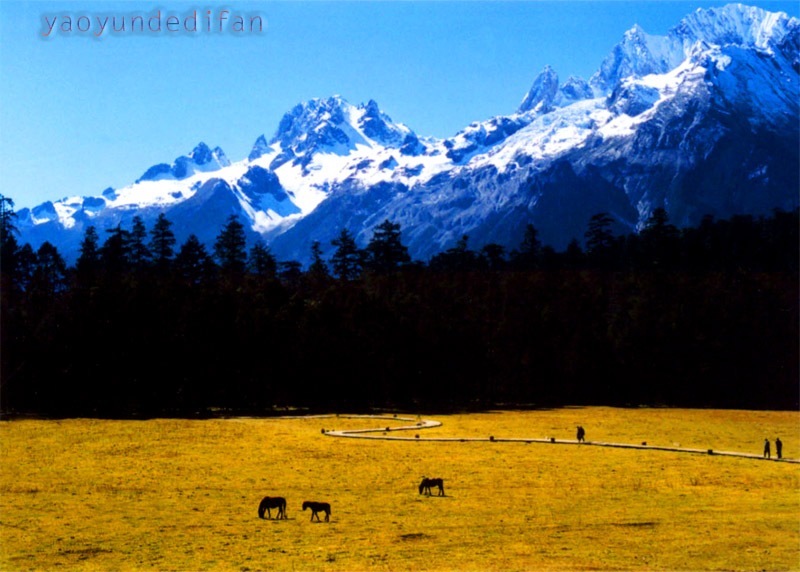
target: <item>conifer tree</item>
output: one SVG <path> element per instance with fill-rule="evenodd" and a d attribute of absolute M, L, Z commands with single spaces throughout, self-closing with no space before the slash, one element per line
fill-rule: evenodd
<path fill-rule="evenodd" d="M 225 225 L 215 241 L 214 248 L 214 252 L 222 270 L 228 273 L 239 274 L 243 273 L 245 269 L 247 257 L 246 250 L 246 239 L 244 231 L 244 226 L 238 221 L 238 215 L 230 215 Z"/>
<path fill-rule="evenodd" d="M 613 220 L 608 213 L 598 213 L 590 218 L 588 225 L 588 229 L 585 235 L 587 253 L 593 263 L 600 266 L 605 266 L 609 261 L 609 252 L 613 244 L 613 235 L 610 229 Z"/>
<path fill-rule="evenodd" d="M 13 200 L 0 194 L 0 271 L 2 271 L 3 281 L 10 280 L 9 285 L 18 282 L 17 270 L 18 262 L 17 258 L 19 247 L 16 237 L 17 231 L 15 224 L 16 214 L 13 208 L 14 204 Z"/>
<path fill-rule="evenodd" d="M 540 267 L 541 263 L 541 254 L 542 244 L 538 237 L 538 231 L 531 223 L 526 226 L 523 240 L 520 245 L 519 250 L 514 257 L 515 264 L 525 270 L 530 270 Z"/>
<path fill-rule="evenodd" d="M 173 248 L 176 243 L 175 236 L 171 229 L 172 223 L 166 217 L 164 213 L 160 213 L 150 233 L 151 237 L 150 246 L 150 250 L 153 257 L 156 269 L 163 273 L 169 266 L 173 257 Z"/>
<path fill-rule="evenodd" d="M 175 265 L 182 278 L 188 283 L 192 285 L 197 285 L 209 278 L 213 272 L 213 264 L 205 248 L 196 235 L 192 234 L 181 247 L 175 259 Z"/>
<path fill-rule="evenodd" d="M 83 239 L 80 246 L 80 255 L 76 264 L 79 275 L 87 276 L 97 271 L 99 266 L 100 258 L 100 254 L 98 244 L 99 238 L 95 227 L 91 225 L 86 228 Z"/>
<path fill-rule="evenodd" d="M 122 229 L 120 223 L 114 228 L 105 230 L 110 235 L 100 249 L 101 261 L 104 268 L 108 273 L 115 274 L 128 270 L 131 263 L 131 236 L 129 231 Z"/>
<path fill-rule="evenodd" d="M 133 217 L 132 230 L 130 234 L 130 256 L 132 265 L 136 270 L 140 270 L 147 266 L 150 260 L 151 254 L 145 242 L 147 235 L 146 228 L 141 216 L 137 215 Z"/>
<path fill-rule="evenodd" d="M 29 288 L 36 265 L 36 255 L 29 243 L 25 243 L 19 249 L 16 256 L 17 274 L 18 283 L 24 289 Z"/>
<path fill-rule="evenodd" d="M 12 239 L 17 232 L 18 232 L 14 223 L 17 216 L 13 208 L 14 206 L 14 202 L 11 198 L 0 195 L 0 244 L 1 242 L 4 246 L 8 240 Z"/>
<path fill-rule="evenodd" d="M 277 260 L 270 250 L 260 239 L 250 250 L 248 264 L 250 271 L 258 276 L 265 277 L 270 277 L 274 276 L 277 270 Z"/>
<path fill-rule="evenodd" d="M 313 241 L 311 245 L 312 262 L 309 268 L 309 273 L 317 278 L 323 278 L 328 277 L 329 273 L 328 268 L 322 257 L 321 245 L 319 241 Z"/>
<path fill-rule="evenodd" d="M 353 235 L 345 228 L 340 233 L 338 237 L 330 243 L 337 248 L 331 259 L 331 262 L 335 275 L 341 279 L 348 281 L 357 278 L 361 271 L 362 267 L 363 255 L 357 246 Z"/>
<path fill-rule="evenodd" d="M 450 248 L 445 251 L 434 256 L 430 262 L 430 266 L 435 269 L 457 271 L 467 271 L 474 270 L 477 265 L 477 257 L 476 253 L 468 248 L 469 235 L 463 235 L 458 241 L 456 246 Z"/>
<path fill-rule="evenodd" d="M 40 247 L 36 253 L 35 264 L 33 274 L 32 281 L 35 286 L 41 293 L 50 294 L 57 292 L 63 288 L 67 268 L 63 258 L 58 251 L 56 247 L 49 242 L 45 241 Z"/>
<path fill-rule="evenodd" d="M 300 262 L 293 260 L 280 262 L 281 272 L 281 278 L 284 282 L 293 287 L 296 287 L 302 274 L 301 270 L 302 266 Z"/>
<path fill-rule="evenodd" d="M 675 226 L 669 223 L 667 211 L 663 207 L 658 207 L 653 211 L 641 233 L 646 259 L 649 264 L 658 268 L 670 267 L 677 263 L 679 246 L 678 242 L 679 232 Z"/>
<path fill-rule="evenodd" d="M 387 219 L 375 228 L 372 238 L 366 248 L 369 258 L 368 262 L 369 268 L 376 272 L 387 273 L 394 271 L 411 260 L 407 248 L 401 243 L 401 228 L 399 224 L 394 224 Z"/>

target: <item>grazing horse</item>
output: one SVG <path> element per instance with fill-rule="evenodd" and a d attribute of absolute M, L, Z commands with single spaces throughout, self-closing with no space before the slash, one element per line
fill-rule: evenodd
<path fill-rule="evenodd" d="M 439 491 L 439 496 L 444 496 L 443 479 L 439 478 L 424 478 L 419 486 L 419 493 L 427 492 L 428 495 L 431 495 L 431 487 L 438 487 Z"/>
<path fill-rule="evenodd" d="M 272 497 L 266 496 L 261 500 L 258 511 L 259 518 L 264 518 L 265 511 L 270 519 L 271 517 L 270 509 L 278 509 L 277 518 L 280 519 L 286 519 L 286 500 L 282 497 Z"/>
<path fill-rule="evenodd" d="M 302 506 L 302 510 L 304 511 L 308 508 L 312 510 L 311 521 L 316 517 L 319 523 L 320 519 L 318 513 L 320 512 L 324 512 L 326 516 L 325 518 L 325 522 L 329 522 L 329 519 L 331 511 L 330 504 L 322 502 L 305 501 Z"/>

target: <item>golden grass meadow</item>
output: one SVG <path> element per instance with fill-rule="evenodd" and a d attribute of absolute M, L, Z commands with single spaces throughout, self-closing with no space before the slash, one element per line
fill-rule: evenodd
<path fill-rule="evenodd" d="M 104 420 L 17 420 L 0 422 L 0 568 L 5 571 L 28 570 L 655 570 L 800 570 L 800 465 L 739 458 L 569 445 L 475 442 L 399 442 L 336 438 L 322 435 L 321 429 L 370 428 L 395 422 L 336 418 L 332 419 Z M 782 437 L 785 457 L 799 458 L 798 413 L 712 410 L 589 408 L 426 416 L 444 423 L 420 436 L 574 438 L 576 424 L 585 426 L 588 440 L 702 448 L 760 453 L 764 438 Z M 283 496 L 288 500 L 288 520 L 260 520 L 257 515 L 259 501 L 264 495 Z M 304 500 L 331 502 L 331 523 L 310 523 L 310 513 L 299 510 Z M 421 476 L 444 478 L 446 497 L 418 495 Z"/>

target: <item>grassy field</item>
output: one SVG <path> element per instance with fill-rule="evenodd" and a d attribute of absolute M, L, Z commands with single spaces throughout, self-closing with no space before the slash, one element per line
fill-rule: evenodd
<path fill-rule="evenodd" d="M 662 452 L 542 444 L 389 442 L 325 437 L 319 430 L 375 427 L 376 421 L 344 419 L 261 419 L 113 421 L 80 419 L 57 421 L 0 421 L 0 570 L 19 570 L 635 570 L 800 570 L 800 465 Z M 760 453 L 764 437 L 782 437 L 785 457 L 800 457 L 797 413 L 655 409 L 567 408 L 559 410 L 434 416 L 444 427 L 424 431 L 426 436 L 554 437 L 573 440 L 576 424 L 585 426 L 588 440 L 698 447 Z M 264 494 L 288 498 L 287 521 L 258 520 L 257 506 Z M 329 501 L 332 507 L 331 523 L 312 523 L 300 508 L 304 500 Z M 444 477 L 447 496 L 441 498 L 418 495 L 421 476 Z"/>

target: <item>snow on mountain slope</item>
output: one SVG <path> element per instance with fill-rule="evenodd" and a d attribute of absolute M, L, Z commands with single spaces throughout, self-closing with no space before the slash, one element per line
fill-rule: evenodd
<path fill-rule="evenodd" d="M 476 247 L 494 241 L 513 249 L 520 242 L 525 224 L 534 222 L 546 242 L 563 248 L 572 237 L 582 238 L 589 216 L 605 210 L 613 215 L 621 232 L 639 229 L 657 206 L 665 207 L 676 224 L 698 224 L 703 215 L 728 216 L 741 213 L 764 214 L 776 207 L 792 210 L 798 203 L 798 68 L 792 47 L 797 43 L 797 20 L 735 5 L 714 12 L 725 21 L 702 34 L 700 28 L 680 25 L 666 38 L 651 37 L 635 26 L 606 60 L 595 78 L 604 78 L 606 90 L 587 91 L 560 105 L 556 71 L 547 68 L 534 83 L 516 114 L 472 125 L 447 143 L 455 165 L 429 181 L 410 186 L 350 186 L 338 188 L 318 210 L 273 241 L 278 252 L 300 257 L 313 239 L 328 244 L 336 228 L 351 227 L 362 244 L 369 240 L 373 227 L 386 217 L 401 224 L 412 254 L 424 258 L 453 245 L 465 233 Z M 512 121 L 514 130 L 485 144 L 489 126 Z M 761 32 L 742 33 L 742 22 L 748 22 Z M 702 11 L 692 15 L 690 23 L 712 17 Z"/>
<path fill-rule="evenodd" d="M 735 45 L 770 53 L 798 28 L 798 21 L 782 13 L 772 13 L 759 8 L 734 3 L 719 8 L 699 9 L 688 15 L 664 37 L 648 35 L 637 25 L 624 34 L 623 39 L 612 51 L 589 81 L 596 94 L 606 94 L 614 90 L 620 82 L 626 78 L 666 73 L 678 66 L 695 51 L 697 43 L 720 46 Z"/>
<path fill-rule="evenodd" d="M 328 196 L 331 187 L 356 178 L 368 185 L 389 181 L 407 183 L 427 180 L 441 170 L 450 166 L 450 162 L 441 152 L 438 142 L 421 140 L 406 126 L 393 123 L 389 117 L 380 111 L 375 101 L 356 107 L 338 96 L 326 99 L 316 99 L 297 106 L 283 117 L 269 147 L 263 148 L 263 138 L 259 138 L 250 157 L 250 163 L 273 171 L 286 189 L 304 216 Z"/>
<path fill-rule="evenodd" d="M 740 4 L 730 4 L 723 7 L 704 10 L 699 9 L 688 15 L 668 34 L 668 38 L 682 39 L 685 53 L 687 47 L 699 40 L 722 46 L 729 45 L 745 46 L 770 51 L 782 43 L 789 34 L 797 30 L 799 23 L 797 19 L 791 18 L 783 12 L 769 12 L 760 8 L 747 6 Z"/>
<path fill-rule="evenodd" d="M 527 223 L 535 223 L 545 241 L 560 247 L 582 234 L 589 216 L 601 211 L 610 211 L 621 229 L 638 229 L 655 207 L 664 206 L 677 224 L 694 224 L 706 213 L 721 216 L 797 207 L 800 22 L 783 14 L 736 4 L 690 13 L 664 36 L 653 36 L 633 25 L 588 81 L 573 76 L 561 84 L 557 72 L 548 66 L 537 77 L 515 113 L 473 123 L 447 140 L 420 137 L 404 125 L 393 122 L 374 101 L 356 106 L 337 96 L 300 103 L 284 115 L 273 137 L 258 136 L 248 157 L 232 164 L 221 150 L 201 143 L 189 154 L 148 169 L 138 181 L 120 190 L 107 189 L 98 197 L 73 197 L 19 211 L 22 236 L 34 244 L 47 240 L 73 249 L 88 223 L 102 228 L 126 222 L 138 212 L 147 221 L 163 211 L 174 222 L 181 241 L 190 230 L 210 242 L 229 213 L 242 217 L 252 238 L 264 237 L 281 257 L 307 260 L 311 240 L 319 240 L 325 249 L 344 226 L 351 229 L 363 245 L 375 226 L 387 218 L 401 224 L 413 255 L 426 258 L 469 233 L 476 246 L 492 241 L 515 247 Z"/>
<path fill-rule="evenodd" d="M 148 181 L 155 181 L 168 179 L 175 180 L 182 180 L 198 172 L 211 172 L 230 165 L 229 161 L 222 150 L 218 147 L 212 151 L 206 144 L 201 142 L 190 154 L 179 157 L 170 165 L 166 164 L 158 164 L 148 169 L 137 182 Z"/>

